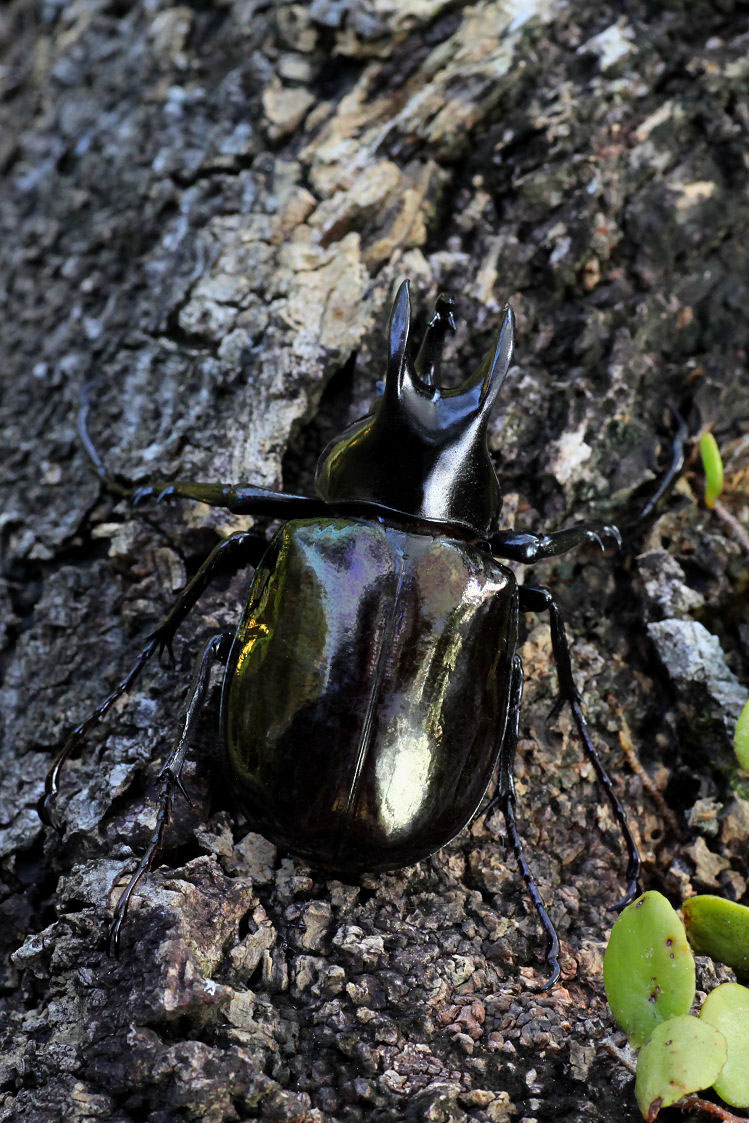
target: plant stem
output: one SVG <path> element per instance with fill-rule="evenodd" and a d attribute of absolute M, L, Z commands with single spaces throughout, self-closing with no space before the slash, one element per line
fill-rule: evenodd
<path fill-rule="evenodd" d="M 746 1117 L 736 1115 L 728 1109 L 703 1098 L 696 1094 L 690 1094 L 677 1101 L 673 1106 L 685 1113 L 689 1111 L 700 1111 L 713 1117 L 725 1123 L 746 1123 Z M 621 1049 L 616 1046 L 611 1039 L 605 1039 L 600 1045 L 631 1074 L 636 1076 L 636 1062 Z"/>
<path fill-rule="evenodd" d="M 716 500 L 712 508 L 714 512 L 725 524 L 732 534 L 734 538 L 743 548 L 749 554 L 749 536 L 741 523 L 727 510 L 723 504 Z"/>
<path fill-rule="evenodd" d="M 700 1111 L 726 1123 L 746 1123 L 746 1117 L 734 1115 L 730 1110 L 694 1094 L 683 1097 L 674 1105 L 683 1111 L 696 1110 Z"/>

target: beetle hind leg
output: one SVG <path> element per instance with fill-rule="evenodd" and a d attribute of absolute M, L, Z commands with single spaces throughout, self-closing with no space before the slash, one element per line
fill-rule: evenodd
<path fill-rule="evenodd" d="M 523 879 L 548 940 L 548 945 L 545 960 L 551 972 L 543 990 L 551 989 L 558 981 L 561 971 L 559 961 L 560 945 L 557 932 L 549 916 L 524 854 L 515 818 L 516 795 L 514 781 L 514 761 L 519 732 L 519 722 L 524 678 L 521 659 L 516 655 L 513 660 L 509 713 L 499 756 L 499 777 L 496 791 L 483 813 L 488 814 L 495 806 L 499 806 L 504 816 L 508 840 L 511 845 Z"/>
<path fill-rule="evenodd" d="M 575 724 L 586 754 L 593 766 L 598 780 L 620 829 L 627 848 L 628 860 L 626 871 L 627 889 L 623 898 L 612 907 L 617 910 L 623 908 L 633 900 L 639 891 L 638 883 L 641 866 L 640 855 L 625 812 L 590 735 L 582 706 L 582 701 L 573 681 L 569 647 L 560 611 L 549 590 L 543 587 L 521 586 L 519 590 L 521 611 L 548 612 L 552 644 L 557 673 L 559 688 L 559 697 L 552 714 L 565 704 L 569 704 Z"/>
<path fill-rule="evenodd" d="M 167 615 L 150 635 L 127 675 L 92 713 L 70 733 L 48 771 L 45 782 L 45 791 L 37 806 L 38 814 L 43 822 L 60 830 L 60 824 L 56 809 L 62 771 L 67 761 L 86 741 L 90 732 L 108 712 L 116 701 L 132 688 L 149 659 L 156 653 L 171 652 L 171 646 L 176 632 L 200 596 L 219 572 L 234 572 L 243 564 L 257 565 L 268 544 L 265 539 L 250 532 L 239 532 L 221 540 L 182 591 Z"/>
<path fill-rule="evenodd" d="M 108 932 L 108 945 L 110 954 L 118 955 L 121 929 L 126 918 L 131 898 L 140 880 L 151 868 L 162 847 L 176 792 L 180 791 L 189 802 L 189 798 L 182 784 L 181 774 L 187 752 L 193 738 L 202 707 L 210 686 L 211 673 L 216 662 L 226 663 L 234 636 L 233 631 L 224 631 L 212 636 L 198 660 L 189 695 L 189 701 L 183 717 L 181 729 L 169 755 L 159 773 L 160 791 L 156 825 L 144 854 L 119 899 Z"/>
<path fill-rule="evenodd" d="M 127 675 L 109 695 L 94 710 L 87 718 L 73 729 L 55 758 L 46 775 L 44 793 L 38 803 L 37 811 L 42 822 L 61 832 L 62 826 L 56 810 L 56 801 L 59 791 L 61 774 L 67 761 L 80 746 L 84 744 L 90 732 L 107 713 L 118 698 L 130 690 L 147 662 L 160 645 L 160 638 L 157 631 L 147 641 Z M 168 647 L 171 643 L 171 637 L 164 642 Z"/>

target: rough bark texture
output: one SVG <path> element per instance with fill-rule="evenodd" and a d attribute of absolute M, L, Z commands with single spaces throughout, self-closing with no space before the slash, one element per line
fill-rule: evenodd
<path fill-rule="evenodd" d="M 316 454 L 329 436 L 364 410 L 383 371 L 383 329 L 394 279 L 411 276 L 422 317 L 440 287 L 459 297 L 460 328 L 449 348 L 453 370 L 472 370 L 509 298 L 518 314 L 518 353 L 491 433 L 506 491 L 505 525 L 550 529 L 591 516 L 628 521 L 669 459 L 669 403 L 715 433 L 726 462 L 728 508 L 747 525 L 747 213 L 747 8 L 730 0 L 656 3 L 322 0 L 309 4 L 14 0 L 0 12 L 3 285 L 2 721 L 4 752 L 0 780 L 1 1120 L 289 1120 L 536 1121 L 637 1119 L 629 1078 L 599 1047 L 614 1028 L 604 1001 L 600 962 L 624 868 L 618 837 L 565 715 L 545 729 L 555 687 L 546 620 L 531 618 L 521 646 L 528 681 L 516 782 L 528 855 L 563 939 L 563 985 L 541 995 L 540 933 L 495 815 L 474 825 L 422 866 L 352 884 L 329 881 L 272 848 L 235 817 L 222 771 L 215 696 L 185 780 L 196 806 L 179 805 L 160 867 L 141 885 L 115 962 L 104 951 L 105 926 L 123 874 L 154 825 L 153 777 L 170 744 L 200 635 L 237 618 L 248 575 L 211 589 L 182 630 L 174 670 L 153 665 L 70 766 L 61 802 L 65 837 L 43 830 L 34 809 L 54 747 L 127 670 L 141 641 L 219 535 L 248 522 L 189 504 L 138 511 L 103 492 L 75 435 L 78 391 L 94 379 L 92 427 L 107 463 L 130 478 L 239 479 L 309 491 Z M 702 507 L 695 459 L 649 531 L 617 558 L 587 550 L 535 568 L 532 579 L 553 587 L 568 619 L 579 688 L 643 847 L 646 883 L 673 898 L 708 890 L 740 900 L 746 891 L 749 794 L 732 762 L 728 731 L 749 683 L 746 556 L 724 520 Z"/>

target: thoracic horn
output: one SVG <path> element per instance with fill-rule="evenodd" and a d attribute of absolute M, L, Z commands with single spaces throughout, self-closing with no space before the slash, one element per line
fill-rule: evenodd
<path fill-rule="evenodd" d="M 454 328 L 452 299 L 440 293 L 415 360 L 409 357 L 410 302 L 409 283 L 405 280 L 397 291 L 389 319 L 387 337 L 387 370 L 385 392 L 376 402 L 371 413 L 351 425 L 328 445 L 320 459 L 316 480 L 318 495 L 333 508 L 374 509 L 384 517 L 395 516 L 453 528 L 482 539 L 496 530 L 501 504 L 501 491 L 487 443 L 487 420 L 511 361 L 513 348 L 513 315 L 508 307 L 494 344 L 472 375 L 457 389 L 438 385 L 439 364 L 446 334 Z"/>
<path fill-rule="evenodd" d="M 496 400 L 512 360 L 514 348 L 514 315 L 512 309 L 508 304 L 505 310 L 505 315 L 492 347 L 473 373 L 461 386 L 457 392 L 462 395 L 474 391 L 477 396 L 476 401 L 477 407 L 483 412 L 489 412 Z"/>
<path fill-rule="evenodd" d="M 407 348 L 410 329 L 410 282 L 406 279 L 400 285 L 393 304 L 388 327 L 388 356 L 386 382 L 387 388 L 397 393 L 400 389 L 407 364 Z"/>

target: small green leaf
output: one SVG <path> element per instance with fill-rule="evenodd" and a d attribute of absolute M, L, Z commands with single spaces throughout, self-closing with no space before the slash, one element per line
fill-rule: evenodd
<path fill-rule="evenodd" d="M 712 895 L 698 895 L 685 901 L 682 909 L 688 938 L 694 950 L 701 954 L 706 954 L 732 968 L 742 977 L 749 977 L 749 907 Z"/>
<path fill-rule="evenodd" d="M 727 1058 L 727 1044 L 721 1032 L 709 1024 L 689 1015 L 680 1015 L 658 1025 L 642 1049 L 638 1058 L 635 1092 L 638 1105 L 647 1123 L 652 1123 L 661 1109 L 669 1106 L 686 1095 L 711 1086 L 719 1076 Z"/>
<path fill-rule="evenodd" d="M 705 432 L 700 439 L 700 451 L 705 477 L 705 503 L 710 508 L 714 507 L 715 502 L 723 489 L 723 468 L 722 459 L 715 438 L 711 432 Z"/>
<path fill-rule="evenodd" d="M 614 925 L 604 957 L 604 980 L 607 997 L 614 1017 L 626 1033 L 631 1044 L 636 1047 L 641 1046 L 659 1022 L 689 1011 L 695 995 L 695 965 L 682 922 L 665 897 L 655 891 L 648 891 L 623 911 Z"/>
<path fill-rule="evenodd" d="M 739 716 L 734 737 L 734 745 L 735 753 L 739 763 L 742 768 L 749 771 L 749 699 L 748 698 Z"/>
<path fill-rule="evenodd" d="M 749 989 L 738 984 L 729 982 L 718 986 L 707 996 L 700 1013 L 700 1019 L 711 1025 L 723 1034 L 727 1047 L 727 1060 L 718 1078 L 713 1085 L 716 1092 L 729 1105 L 739 1108 L 749 1108 Z"/>

